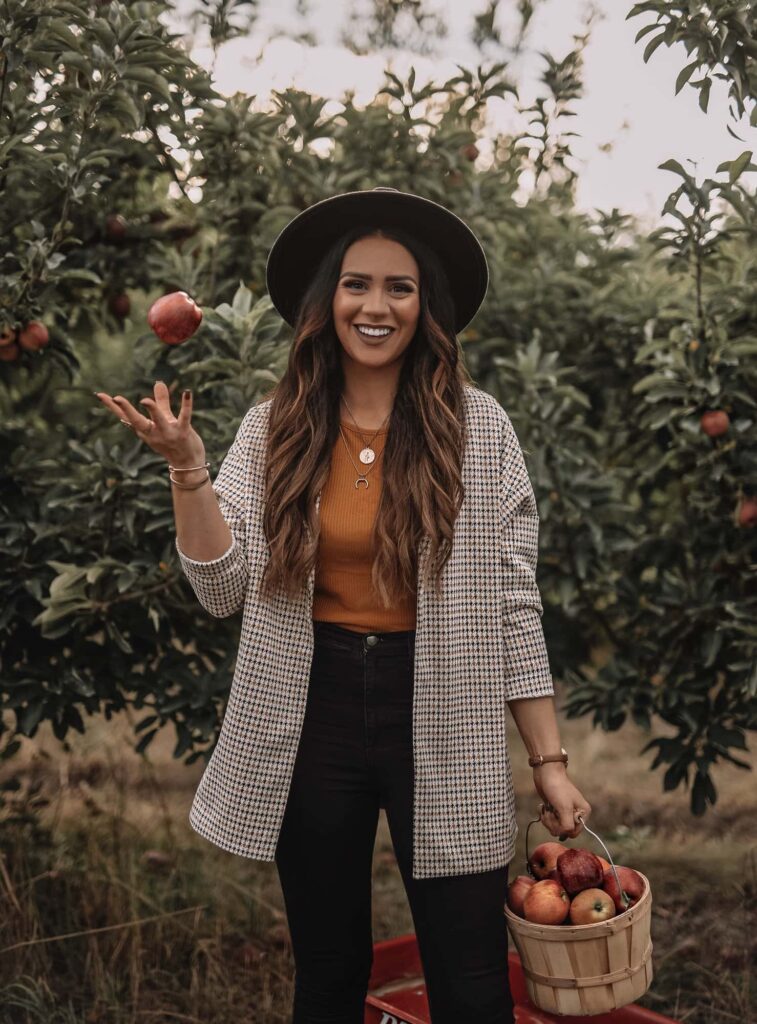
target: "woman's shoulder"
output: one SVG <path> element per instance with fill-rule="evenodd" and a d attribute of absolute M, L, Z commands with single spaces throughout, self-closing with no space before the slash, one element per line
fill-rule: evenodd
<path fill-rule="evenodd" d="M 495 396 L 474 385 L 466 384 L 464 389 L 465 393 L 467 411 L 471 420 L 478 425 L 495 429 L 499 432 L 510 422 L 505 410 Z"/>
<path fill-rule="evenodd" d="M 464 395 L 468 417 L 476 426 L 493 428 L 500 431 L 510 422 L 506 412 L 499 402 L 496 397 L 473 384 L 464 384 Z M 244 424 L 248 429 L 265 428 L 273 399 L 269 398 L 261 400 L 250 407 L 244 418 Z"/>

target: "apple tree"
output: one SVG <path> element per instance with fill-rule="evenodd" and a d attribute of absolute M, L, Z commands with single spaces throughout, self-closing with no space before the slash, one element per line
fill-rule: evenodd
<path fill-rule="evenodd" d="M 674 734 L 653 742 L 667 789 L 687 783 L 694 766 L 691 807 L 698 814 L 717 799 L 708 768 L 721 757 L 735 764 L 755 721 L 755 423 L 754 198 L 743 185 L 752 154 L 721 166 L 722 180 L 698 183 L 672 160 L 666 166 L 682 180 L 662 212 L 677 223 L 646 233 L 622 210 L 577 212 L 570 132 L 563 127 L 581 93 L 581 44 L 561 59 L 544 54 L 543 95 L 527 108 L 528 130 L 485 140 L 487 102 L 519 99 L 505 59 L 487 60 L 438 84 L 386 71 L 386 85 L 364 109 L 345 96 L 338 111 L 295 87 L 276 93 L 266 109 L 242 92 L 223 97 L 160 18 L 171 3 L 18 0 L 0 7 L 0 183 L 13 202 L 0 205 L 0 433 L 2 705 L 14 724 L 2 723 L 9 745 L 47 721 L 62 742 L 94 713 L 136 708 L 139 751 L 167 724 L 176 731 L 175 756 L 190 762 L 212 751 L 230 685 L 239 636 L 238 619 L 213 620 L 200 608 L 177 563 L 167 467 L 92 397 L 93 389 L 138 399 L 158 380 L 194 391 L 194 419 L 215 473 L 244 413 L 283 373 L 291 335 L 265 295 L 265 261 L 274 238 L 295 212 L 331 194 L 386 183 L 433 198 L 464 216 L 484 243 L 492 276 L 487 301 L 460 341 L 472 374 L 511 414 L 525 450 L 542 517 L 539 580 L 553 673 L 565 682 L 565 707 L 605 729 L 664 721 Z M 147 310 L 163 293 L 184 289 L 204 308 L 203 326 L 181 345 L 165 345 L 147 327 Z M 535 183 L 527 203 L 516 201 L 525 176 Z M 600 645 L 604 663 L 590 663 Z"/>

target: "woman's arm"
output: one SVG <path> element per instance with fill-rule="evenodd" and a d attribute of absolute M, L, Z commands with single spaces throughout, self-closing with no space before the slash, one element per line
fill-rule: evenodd
<path fill-rule="evenodd" d="M 548 762 L 532 769 L 535 788 L 545 805 L 540 819 L 551 833 L 561 838 L 575 838 L 584 827 L 576 819 L 576 814 L 580 812 L 584 821 L 588 820 L 592 808 L 568 777 L 567 766 L 562 762 Z M 542 696 L 533 698 L 509 700 L 508 705 L 529 755 L 540 753 L 546 754 L 559 753 L 562 747 L 553 696 Z"/>

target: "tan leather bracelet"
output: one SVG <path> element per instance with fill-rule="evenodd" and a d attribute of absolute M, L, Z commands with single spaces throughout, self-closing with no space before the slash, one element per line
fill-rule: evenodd
<path fill-rule="evenodd" d="M 531 767 L 537 767 L 549 762 L 563 762 L 567 767 L 568 761 L 568 755 L 566 749 L 562 748 L 559 754 L 552 754 L 546 755 L 540 754 L 536 754 L 529 756 L 528 762 Z"/>

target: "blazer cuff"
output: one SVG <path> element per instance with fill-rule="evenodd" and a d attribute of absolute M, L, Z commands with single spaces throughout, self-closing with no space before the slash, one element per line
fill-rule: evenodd
<path fill-rule="evenodd" d="M 236 535 L 232 533 L 232 542 L 230 546 L 221 556 L 211 560 L 197 560 L 190 557 L 183 552 L 179 545 L 178 538 L 175 539 L 175 545 L 181 564 L 188 576 L 196 576 L 210 578 L 217 578 L 232 567 L 241 554 L 241 548 L 238 542 Z"/>

